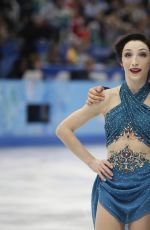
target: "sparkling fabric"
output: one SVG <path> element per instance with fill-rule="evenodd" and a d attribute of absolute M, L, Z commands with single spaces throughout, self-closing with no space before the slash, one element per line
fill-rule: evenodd
<path fill-rule="evenodd" d="M 126 128 L 131 125 L 133 131 L 136 135 L 138 139 L 143 141 L 146 145 L 150 146 L 150 107 L 143 103 L 150 91 L 150 87 L 149 83 L 146 83 L 134 96 L 128 87 L 126 82 L 124 82 L 121 87 L 120 92 L 121 103 L 114 108 L 106 114 L 105 119 L 106 146 L 107 144 L 107 146 L 120 137 L 124 133 Z"/>
<path fill-rule="evenodd" d="M 123 224 L 127 224 L 132 222 L 150 213 L 150 161 L 146 159 L 146 155 L 143 153 L 138 153 L 131 150 L 127 146 L 122 150 L 121 150 L 115 154 L 115 151 L 108 160 L 110 159 L 115 162 L 112 172 L 114 173 L 111 181 L 108 177 L 105 182 L 101 180 L 99 176 L 96 177 L 93 187 L 91 204 L 93 221 L 95 226 L 96 212 L 98 201 L 107 210 L 117 219 Z M 124 81 L 120 89 L 120 93 L 121 103 L 106 114 L 105 120 L 106 142 L 107 146 L 113 142 L 118 140 L 122 135 L 127 134 L 133 132 L 138 140 L 141 141 L 149 147 L 150 147 L 150 107 L 143 103 L 150 91 L 150 86 L 147 82 L 134 96 Z M 126 163 L 128 157 L 128 163 L 127 168 L 124 163 Z M 130 170 L 124 170 L 128 168 Z"/>
<path fill-rule="evenodd" d="M 124 173 L 123 171 L 121 174 L 119 170 L 116 166 L 113 170 L 113 179 L 111 180 L 107 178 L 106 182 L 102 181 L 99 176 L 97 176 L 93 186 L 92 195 L 92 212 L 93 222 L 95 226 L 96 210 L 98 201 L 116 218 L 122 223 L 127 224 L 134 221 L 147 214 L 150 213 L 150 163 L 146 162 L 142 168 L 138 168 L 133 172 Z"/>
<path fill-rule="evenodd" d="M 111 156 L 108 159 L 108 160 L 114 167 L 118 167 L 118 169 L 122 172 L 126 173 L 130 172 L 134 172 L 136 168 L 140 167 L 140 168 L 144 166 L 145 162 L 149 162 L 150 164 L 150 160 L 147 159 L 147 153 L 137 152 L 132 151 L 127 145 L 126 147 L 121 150 L 117 152 L 111 152 Z"/>

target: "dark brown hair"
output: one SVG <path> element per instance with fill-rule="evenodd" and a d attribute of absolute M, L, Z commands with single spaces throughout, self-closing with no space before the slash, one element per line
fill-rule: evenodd
<path fill-rule="evenodd" d="M 132 41 L 137 41 L 135 40 L 141 41 L 147 45 L 150 51 L 150 39 L 147 38 L 144 34 L 138 33 L 129 33 L 131 34 L 127 34 L 122 36 L 118 38 L 114 45 L 114 49 L 117 59 L 119 62 L 120 64 L 122 61 L 122 53 L 123 49 L 127 42 Z"/>

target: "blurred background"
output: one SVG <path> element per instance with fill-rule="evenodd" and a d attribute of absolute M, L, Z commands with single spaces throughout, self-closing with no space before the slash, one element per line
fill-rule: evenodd
<path fill-rule="evenodd" d="M 55 135 L 55 129 L 59 122 L 72 112 L 82 106 L 86 101 L 89 88 L 99 85 L 112 87 L 120 84 L 124 78 L 123 72 L 116 60 L 113 51 L 113 43 L 117 37 L 123 34 L 135 31 L 142 32 L 150 38 L 150 0 L 32 0 L 28 1 L 22 0 L 0 0 L 0 7 L 0 134 L 0 175 L 1 179 L 0 218 L 0 226 L 3 230 L 16 229 L 22 230 L 27 229 L 43 230 L 47 229 L 56 230 L 62 229 L 67 230 L 85 229 L 92 230 L 92 222 L 90 215 L 90 205 L 89 201 L 91 188 L 95 175 L 65 149 Z M 101 157 L 105 157 L 105 146 L 104 121 L 103 117 L 97 117 L 76 132 L 81 141 L 89 147 L 91 151 Z M 71 193 L 77 198 L 71 199 Z M 82 203 L 82 209 L 76 202 Z M 60 191 L 63 196 L 58 198 Z M 65 202 L 66 196 L 70 198 Z M 42 222 L 38 222 L 41 217 Z"/>

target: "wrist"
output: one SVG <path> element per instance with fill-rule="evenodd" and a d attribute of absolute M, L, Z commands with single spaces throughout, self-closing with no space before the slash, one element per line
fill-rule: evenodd
<path fill-rule="evenodd" d="M 91 156 L 87 158 L 85 163 L 89 166 L 91 165 L 91 164 L 95 159 L 95 157 Z"/>

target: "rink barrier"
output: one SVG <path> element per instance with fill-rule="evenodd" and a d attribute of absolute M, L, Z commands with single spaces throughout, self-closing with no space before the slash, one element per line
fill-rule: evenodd
<path fill-rule="evenodd" d="M 56 138 L 55 133 L 56 128 L 61 121 L 67 116 L 84 105 L 86 101 L 89 88 L 99 85 L 101 85 L 112 88 L 122 82 L 100 81 L 50 81 L 14 81 L 2 80 L 0 86 L 0 147 L 11 146 L 54 145 L 60 144 L 60 141 Z M 90 144 L 103 142 L 105 134 L 104 129 L 104 116 L 98 116 L 90 121 L 75 132 L 80 136 L 83 141 Z"/>
<path fill-rule="evenodd" d="M 0 146 L 1 148 L 10 147 L 26 147 L 30 146 L 34 147 L 35 146 L 63 146 L 63 144 L 57 137 L 53 136 L 44 136 L 40 137 L 30 136 L 24 137 L 26 136 L 20 137 L 16 137 L 9 136 L 5 137 L 0 137 Z M 84 144 L 91 144 L 89 145 L 98 144 L 105 144 L 105 136 L 101 135 L 102 136 L 96 135 L 89 135 L 85 136 L 78 136 L 79 140 Z"/>

